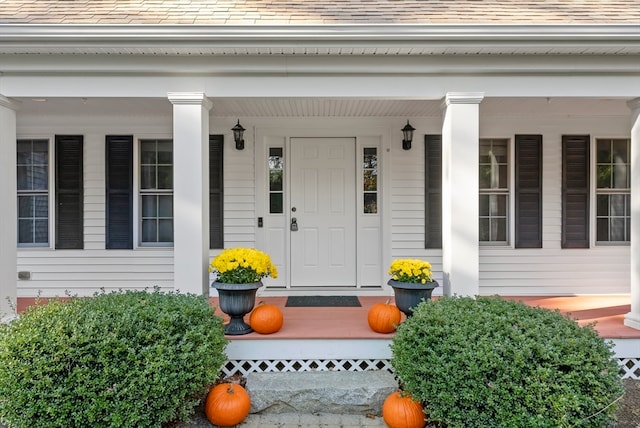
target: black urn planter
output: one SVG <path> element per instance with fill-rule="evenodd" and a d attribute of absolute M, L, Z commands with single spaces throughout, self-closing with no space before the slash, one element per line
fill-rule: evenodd
<path fill-rule="evenodd" d="M 230 316 L 230 322 L 224 326 L 224 333 L 227 335 L 244 335 L 252 332 L 254 330 L 244 320 L 244 316 L 253 310 L 255 303 L 255 298 L 257 290 L 264 284 L 261 281 L 243 284 L 232 284 L 213 281 L 212 287 L 218 289 L 219 299 L 219 304 L 221 311 Z"/>
<path fill-rule="evenodd" d="M 432 291 L 440 285 L 435 280 L 426 284 L 401 282 L 390 279 L 387 283 L 394 289 L 395 301 L 396 306 L 408 317 L 413 314 L 413 310 L 422 300 L 429 301 L 431 298 Z"/>

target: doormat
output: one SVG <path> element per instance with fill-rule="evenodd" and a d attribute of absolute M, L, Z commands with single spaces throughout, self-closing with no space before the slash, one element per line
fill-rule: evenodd
<path fill-rule="evenodd" d="M 289 296 L 285 305 L 287 307 L 360 307 L 361 305 L 357 297 L 358 296 Z"/>

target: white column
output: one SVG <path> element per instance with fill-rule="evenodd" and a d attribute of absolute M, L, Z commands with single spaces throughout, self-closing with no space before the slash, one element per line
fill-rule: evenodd
<path fill-rule="evenodd" d="M 640 329 L 640 98 L 637 98 L 627 103 L 632 112 L 631 117 L 631 217 L 630 270 L 631 311 L 625 315 L 624 324 L 633 328 Z"/>
<path fill-rule="evenodd" d="M 209 212 L 209 172 L 208 165 L 209 119 L 208 114 L 211 104 L 203 93 L 169 93 L 168 98 L 173 104 L 174 214 L 174 287 L 181 292 L 208 296 Z"/>
<path fill-rule="evenodd" d="M 17 211 L 16 150 L 16 118 L 15 105 L 8 99 L 0 95 L 0 199 L 2 203 L 0 207 L 0 259 L 0 320 L 13 314 L 9 301 L 16 305 L 17 295 Z"/>
<path fill-rule="evenodd" d="M 445 295 L 475 296 L 479 293 L 479 200 L 478 196 L 479 184 L 479 105 L 485 95 L 481 93 L 447 93 L 444 102 L 444 118 L 442 130 L 443 181 L 442 198 L 443 231 L 442 235 L 443 257 L 443 289 Z"/>

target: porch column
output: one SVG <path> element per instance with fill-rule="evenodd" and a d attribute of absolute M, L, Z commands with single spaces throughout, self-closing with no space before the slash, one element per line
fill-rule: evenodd
<path fill-rule="evenodd" d="M 2 203 L 0 207 L 0 259 L 0 320 L 13 314 L 9 301 L 13 304 L 17 304 L 17 219 L 16 144 L 17 135 L 16 130 L 16 115 L 14 102 L 0 95 L 0 199 Z"/>
<path fill-rule="evenodd" d="M 209 176 L 208 163 L 209 119 L 208 114 L 211 104 L 204 93 L 169 93 L 168 97 L 173 105 L 173 127 L 174 197 L 174 288 L 182 292 L 208 296 L 209 213 Z"/>
<path fill-rule="evenodd" d="M 447 93 L 444 102 L 444 118 L 442 130 L 442 148 L 443 166 L 442 201 L 443 229 L 442 234 L 443 268 L 443 290 L 445 295 L 475 296 L 479 294 L 479 200 L 478 196 L 479 182 L 479 105 L 484 97 L 484 93 Z"/>
<path fill-rule="evenodd" d="M 633 328 L 640 329 L 640 98 L 637 98 L 627 103 L 632 112 L 631 117 L 631 213 L 630 274 L 631 310 L 625 317 L 624 324 Z"/>

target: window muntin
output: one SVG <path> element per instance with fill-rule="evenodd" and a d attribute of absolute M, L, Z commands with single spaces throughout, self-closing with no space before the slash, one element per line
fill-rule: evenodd
<path fill-rule="evenodd" d="M 509 162 L 508 139 L 481 139 L 479 153 L 479 241 L 486 243 L 499 243 L 506 244 L 508 240 L 509 221 L 508 217 L 509 213 Z"/>
<path fill-rule="evenodd" d="M 596 242 L 601 243 L 630 243 L 630 222 L 631 218 L 630 199 L 630 139 L 596 139 Z"/>
<path fill-rule="evenodd" d="M 173 144 L 171 140 L 140 140 L 140 215 L 141 245 L 168 245 L 173 243 Z"/>
<path fill-rule="evenodd" d="M 17 141 L 17 179 L 18 233 L 17 242 L 19 246 L 47 246 L 49 242 L 49 141 L 45 139 L 25 139 Z"/>
<path fill-rule="evenodd" d="M 363 214 L 377 214 L 378 194 L 378 159 L 377 148 L 373 147 L 365 147 L 363 150 L 363 163 L 362 167 L 363 181 Z"/>
<path fill-rule="evenodd" d="M 269 210 L 270 214 L 283 214 L 284 210 L 284 155 L 282 147 L 271 147 L 269 150 L 268 162 L 269 180 Z"/>

